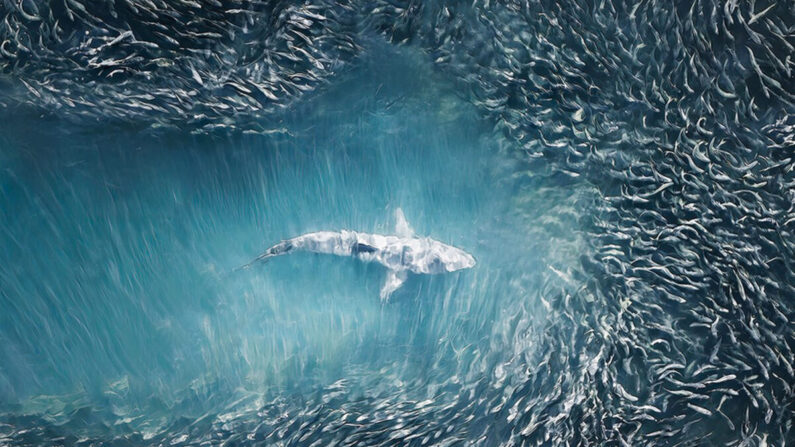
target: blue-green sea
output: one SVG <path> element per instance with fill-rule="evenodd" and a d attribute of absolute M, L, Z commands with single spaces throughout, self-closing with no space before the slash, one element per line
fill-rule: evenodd
<path fill-rule="evenodd" d="M 182 418 L 238 411 L 284 394 L 307 394 L 339 382 L 362 396 L 397 392 L 421 400 L 433 398 L 444 383 L 469 382 L 500 373 L 500 365 L 515 363 L 516 325 L 531 333 L 544 311 L 538 292 L 543 286 L 567 288 L 565 273 L 583 241 L 577 222 L 590 201 L 587 187 L 530 174 L 468 103 L 457 97 L 449 81 L 434 73 L 422 54 L 380 46 L 322 92 L 296 107 L 260 134 L 215 134 L 197 136 L 171 131 L 157 133 L 114 127 L 79 130 L 56 120 L 33 117 L 14 118 L 3 124 L 2 224 L 2 288 L 0 396 L 4 411 L 39 415 L 55 424 L 71 424 L 83 416 L 88 430 L 134 431 L 153 435 Z M 412 275 L 386 304 L 378 298 L 387 269 L 350 258 L 300 253 L 245 270 L 235 270 L 278 241 L 309 232 L 346 229 L 381 234 L 395 234 L 394 209 L 401 208 L 416 232 L 465 249 L 477 258 L 476 268 L 444 275 Z"/>
<path fill-rule="evenodd" d="M 295 447 L 789 446 L 795 444 L 795 5 L 785 1 L 532 0 L 0 0 L 0 447 L 274 446 Z"/>

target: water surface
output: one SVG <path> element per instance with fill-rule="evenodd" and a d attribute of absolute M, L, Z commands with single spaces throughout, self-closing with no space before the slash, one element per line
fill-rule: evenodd
<path fill-rule="evenodd" d="M 535 179 L 467 102 L 457 96 L 453 84 L 430 69 L 426 55 L 376 43 L 356 67 L 258 134 L 219 133 L 197 136 L 173 131 L 155 132 L 103 126 L 75 127 L 57 121 L 27 117 L 5 124 L 2 208 L 3 300 L 0 386 L 6 411 L 39 415 L 68 427 L 104 423 L 116 434 L 139 430 L 148 438 L 180 418 L 188 420 L 266 403 L 278 396 L 308 394 L 340 382 L 352 393 L 373 396 L 398 393 L 408 399 L 438 398 L 444 384 L 476 383 L 488 377 L 505 380 L 506 366 L 529 354 L 524 345 L 536 319 L 545 314 L 538 294 L 545 283 L 566 288 L 566 272 L 582 244 L 576 221 L 590 197 L 574 183 L 540 175 Z M 314 231 L 344 229 L 393 235 L 395 209 L 401 207 L 416 232 L 467 250 L 478 259 L 475 269 L 437 276 L 413 276 L 384 304 L 377 297 L 387 271 L 349 258 L 300 253 L 242 271 L 233 271 L 279 240 Z"/>

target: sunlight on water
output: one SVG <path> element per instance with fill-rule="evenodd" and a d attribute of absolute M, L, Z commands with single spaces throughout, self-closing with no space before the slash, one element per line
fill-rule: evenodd
<path fill-rule="evenodd" d="M 7 127 L 2 203 L 6 221 L 2 233 L 4 282 L 1 349 L 9 362 L 0 372 L 3 401 L 61 421 L 86 405 L 105 420 L 153 430 L 173 417 L 215 412 L 242 396 L 307 391 L 345 378 L 354 387 L 381 377 L 378 387 L 399 389 L 410 380 L 422 384 L 410 393 L 429 395 L 445 382 L 471 382 L 509 362 L 517 324 L 530 328 L 542 305 L 536 297 L 545 277 L 565 288 L 567 264 L 577 257 L 577 215 L 588 196 L 571 186 L 553 187 L 550 180 L 529 178 L 519 162 L 509 157 L 469 104 L 462 102 L 417 53 L 384 48 L 371 51 L 372 56 L 263 135 L 188 137 L 171 133 L 155 136 L 121 130 L 94 135 L 41 122 L 42 129 Z M 347 258 L 299 253 L 242 271 L 233 271 L 278 241 L 312 231 L 344 229 L 394 235 L 393 211 L 400 206 L 416 232 L 467 250 L 479 260 L 475 269 L 437 276 L 411 276 L 386 305 L 377 296 L 387 273 L 383 267 Z"/>
<path fill-rule="evenodd" d="M 795 316 L 795 85 L 792 81 L 793 2 L 582 0 L 523 1 L 217 0 L 15 0 L 0 4 L 0 446 L 141 446 L 234 445 L 345 446 L 794 445 Z M 342 256 L 315 254 L 322 235 Z M 454 272 L 401 275 L 421 265 Z M 455 265 L 440 258 L 447 249 L 465 261 Z M 419 238 L 408 238 L 402 216 L 403 212 Z"/>

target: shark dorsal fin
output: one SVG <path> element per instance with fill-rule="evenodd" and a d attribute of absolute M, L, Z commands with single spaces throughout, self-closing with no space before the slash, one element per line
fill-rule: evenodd
<path fill-rule="evenodd" d="M 404 237 L 406 238 L 414 236 L 414 231 L 408 223 L 401 208 L 397 208 L 395 211 L 396 229 L 396 235 L 400 237 Z"/>

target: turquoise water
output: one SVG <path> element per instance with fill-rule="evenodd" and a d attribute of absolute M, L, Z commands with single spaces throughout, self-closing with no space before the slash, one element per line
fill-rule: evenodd
<path fill-rule="evenodd" d="M 418 399 L 432 397 L 447 383 L 474 384 L 487 377 L 502 384 L 508 371 L 530 358 L 536 321 L 546 313 L 540 292 L 569 287 L 574 282 L 567 273 L 584 244 L 578 221 L 588 208 L 592 193 L 574 183 L 528 169 L 456 91 L 455 85 L 431 70 L 427 57 L 413 50 L 377 46 L 338 79 L 264 128 L 264 133 L 193 135 L 172 131 L 158 133 L 102 126 L 74 128 L 67 123 L 28 117 L 7 120 L 2 126 L 0 265 L 2 313 L 0 317 L 0 404 L 18 414 L 39 414 L 56 423 L 73 422 L 81 408 L 113 431 L 135 430 L 151 436 L 175 420 L 225 412 L 340 383 L 363 394 L 396 393 Z M 478 262 L 474 269 L 438 276 L 414 276 L 383 305 L 377 296 L 387 273 L 381 266 L 333 256 L 299 253 L 242 271 L 233 271 L 279 240 L 314 231 L 347 229 L 384 234 L 394 233 L 393 211 L 400 206 L 416 232 L 472 252 Z"/>
<path fill-rule="evenodd" d="M 795 445 L 795 325 L 795 85 L 792 81 L 793 2 L 482 1 L 460 2 L 202 0 L 42 1 L 0 2 L 0 446 L 132 446 L 244 445 L 331 446 Z M 282 257 L 246 271 L 234 270 L 280 240 L 319 230 L 393 233 L 398 207 L 419 233 L 474 254 L 476 267 L 440 276 L 412 276 L 387 304 L 377 297 L 387 273 L 378 265 L 306 253 Z"/>

